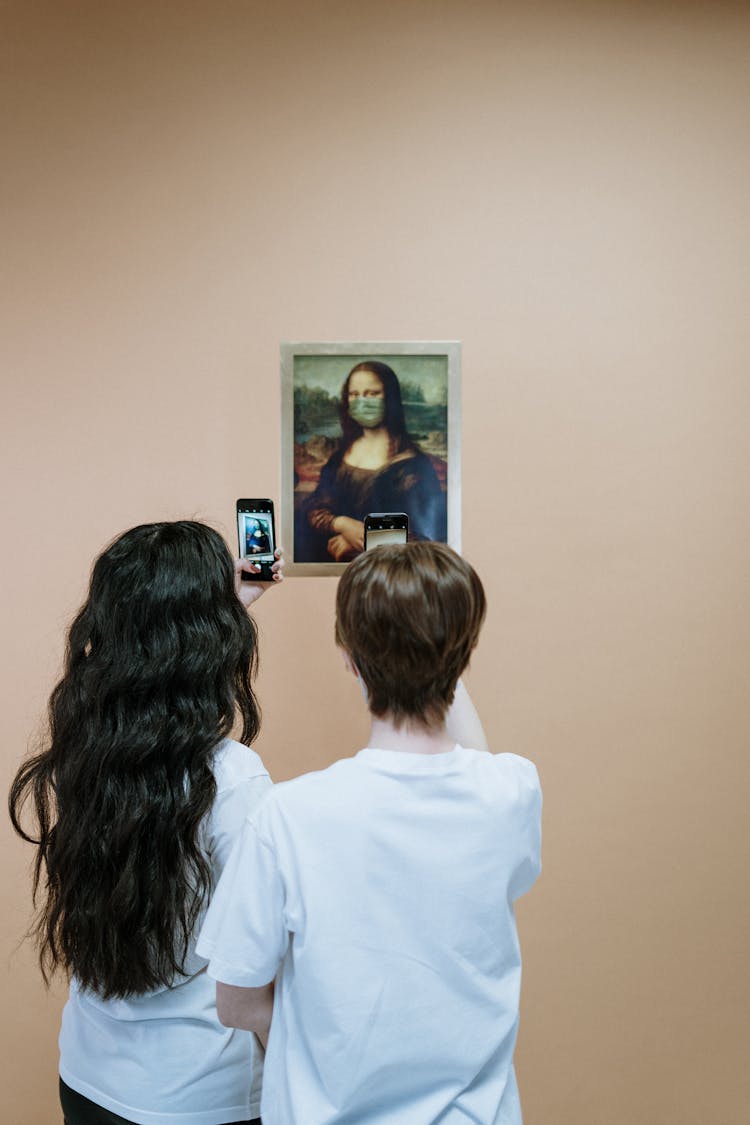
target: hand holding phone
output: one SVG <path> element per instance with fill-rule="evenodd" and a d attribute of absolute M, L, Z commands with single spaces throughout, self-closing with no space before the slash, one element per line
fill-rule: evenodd
<path fill-rule="evenodd" d="M 274 577 L 272 569 L 275 559 L 276 539 L 273 502 L 269 499 L 237 499 L 236 506 L 238 531 L 239 553 L 241 559 L 245 559 L 260 567 L 260 571 L 254 573 L 243 570 L 241 576 L 242 581 L 253 582 L 272 582 Z"/>

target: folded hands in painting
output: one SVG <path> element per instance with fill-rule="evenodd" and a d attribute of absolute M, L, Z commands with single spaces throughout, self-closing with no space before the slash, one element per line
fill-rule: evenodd
<path fill-rule="evenodd" d="M 329 554 L 336 561 L 344 561 L 353 557 L 364 549 L 364 521 L 345 516 L 338 516 L 332 522 L 332 530 L 336 533 L 328 540 L 327 549 Z"/>

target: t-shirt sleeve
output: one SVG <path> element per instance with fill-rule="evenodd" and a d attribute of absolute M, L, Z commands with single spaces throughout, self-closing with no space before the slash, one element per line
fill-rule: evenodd
<path fill-rule="evenodd" d="M 272 847 L 260 837 L 252 821 L 246 820 L 239 840 L 232 851 L 209 906 L 197 944 L 197 953 L 208 960 L 208 974 L 217 981 L 241 987 L 259 987 L 273 980 L 286 950 L 289 938 L 284 919 L 285 896 L 283 883 Z"/>
<path fill-rule="evenodd" d="M 209 825 L 210 848 L 214 883 L 219 879 L 229 858 L 232 849 L 240 837 L 246 820 L 254 811 L 272 787 L 271 778 L 266 774 L 260 774 L 240 781 L 218 792 L 211 813 Z"/>
<path fill-rule="evenodd" d="M 541 872 L 541 830 L 542 792 L 536 768 L 531 762 L 523 758 L 513 756 L 517 767 L 517 793 L 515 835 L 517 847 L 517 862 L 510 882 L 509 893 L 510 898 L 513 902 L 531 888 Z"/>

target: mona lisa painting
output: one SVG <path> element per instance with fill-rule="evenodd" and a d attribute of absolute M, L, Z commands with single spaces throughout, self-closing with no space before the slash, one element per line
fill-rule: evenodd
<path fill-rule="evenodd" d="M 292 546 L 286 573 L 337 574 L 364 548 L 364 517 L 371 512 L 405 512 L 409 520 L 409 538 L 442 541 L 460 550 L 460 344 L 456 342 L 362 342 L 354 343 L 292 342 L 281 344 L 282 402 L 282 517 L 286 542 Z"/>

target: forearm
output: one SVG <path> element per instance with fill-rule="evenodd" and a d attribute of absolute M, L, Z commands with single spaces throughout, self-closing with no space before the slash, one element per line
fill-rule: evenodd
<path fill-rule="evenodd" d="M 341 515 L 334 518 L 331 525 L 333 531 L 338 535 L 342 536 L 351 547 L 358 551 L 364 550 L 364 522 L 348 516 Z"/>
<path fill-rule="evenodd" d="M 254 1032 L 265 1048 L 267 1042 L 273 1009 L 274 989 L 273 982 L 259 988 L 244 988 L 217 982 L 216 987 L 217 1010 L 219 1019 L 224 1026 L 237 1028 Z"/>
<path fill-rule="evenodd" d="M 463 746 L 474 749 L 489 750 L 489 745 L 480 718 L 465 686 L 462 680 L 458 681 L 453 702 L 446 717 L 446 730 L 453 740 Z"/>

